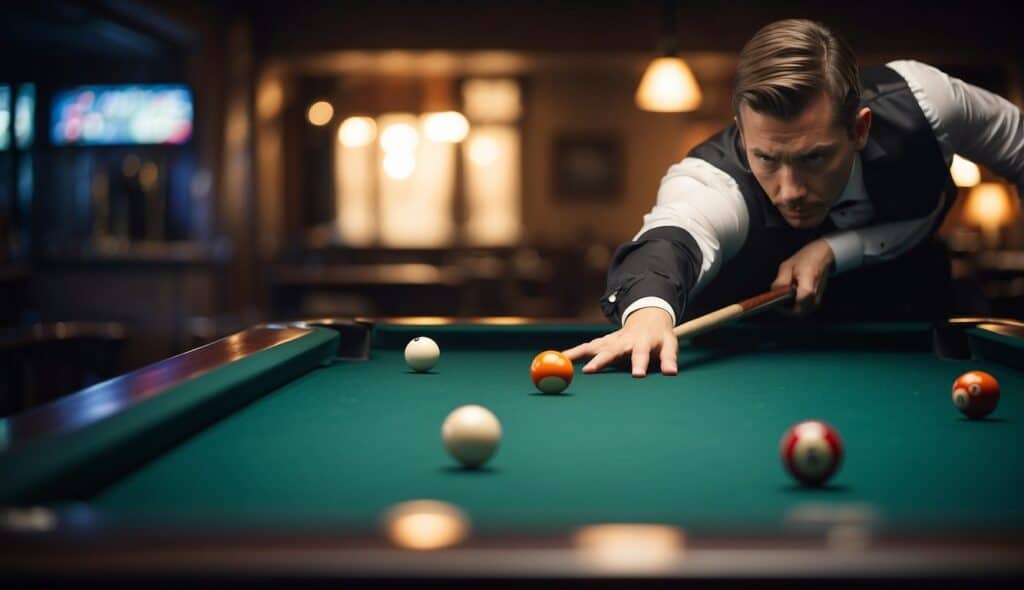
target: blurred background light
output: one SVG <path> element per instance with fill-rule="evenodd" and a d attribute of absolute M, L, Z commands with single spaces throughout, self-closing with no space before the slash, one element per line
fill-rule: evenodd
<path fill-rule="evenodd" d="M 280 112 L 284 102 L 284 94 L 282 86 L 279 81 L 271 79 L 272 80 L 266 80 L 260 85 L 257 96 L 257 111 L 262 118 L 269 119 L 277 116 Z"/>
<path fill-rule="evenodd" d="M 683 531 L 673 526 L 650 524 L 602 524 L 580 528 L 573 536 L 573 543 L 580 557 L 590 565 L 602 570 L 626 573 L 648 573 L 666 570 L 679 563 L 683 556 L 685 537 Z"/>
<path fill-rule="evenodd" d="M 976 186 L 981 180 L 980 168 L 973 162 L 956 154 L 954 154 L 950 169 L 951 174 L 955 184 L 958 187 L 967 188 Z"/>
<path fill-rule="evenodd" d="M 83 86 L 57 92 L 52 100 L 51 119 L 51 139 L 54 145 L 127 145 L 182 144 L 191 139 L 193 128 L 193 101 L 191 92 L 185 85 L 165 84 L 134 84 L 128 85 Z M 25 91 L 22 108 L 25 122 L 21 141 L 31 142 L 31 124 L 34 108 L 34 91 Z"/>
<path fill-rule="evenodd" d="M 9 134 L 11 114 L 9 103 L 10 103 L 10 85 L 0 85 L 0 151 L 8 149 L 10 138 Z"/>
<path fill-rule="evenodd" d="M 678 57 L 663 57 L 653 60 L 646 70 L 636 92 L 636 103 L 642 110 L 658 112 L 685 112 L 697 110 L 702 102 L 702 93 L 691 70 L 685 61 Z"/>
<path fill-rule="evenodd" d="M 502 79 L 475 78 L 466 81 L 462 88 L 464 111 L 467 117 L 474 122 L 509 122 L 518 119 L 522 113 L 521 95 L 518 82 L 512 79 Z"/>
<path fill-rule="evenodd" d="M 510 244 L 519 239 L 522 231 L 521 190 L 521 137 L 517 129 L 510 125 L 486 125 L 475 127 L 471 130 L 468 143 L 469 148 L 464 167 L 465 188 L 467 200 L 466 236 L 469 242 L 478 246 L 497 246 Z"/>
<path fill-rule="evenodd" d="M 14 107 L 14 127 L 16 144 L 19 149 L 26 149 L 32 146 L 34 138 L 35 96 L 35 84 L 20 84 L 18 89 Z"/>
<path fill-rule="evenodd" d="M 433 141 L 455 143 L 463 141 L 469 132 L 469 124 L 465 116 L 455 110 L 429 114 L 424 117 L 424 131 L 427 138 Z"/>
<path fill-rule="evenodd" d="M 384 516 L 384 528 L 389 539 L 397 546 L 401 548 L 420 551 L 437 550 L 452 546 L 462 541 L 468 536 L 470 527 L 469 521 L 465 514 L 453 505 L 444 502 L 431 500 L 415 500 L 396 505 Z"/>
<path fill-rule="evenodd" d="M 323 126 L 330 122 L 333 116 L 334 110 L 332 106 L 329 102 L 321 100 L 311 104 L 307 111 L 307 119 L 312 125 L 319 126 Z"/>
<path fill-rule="evenodd" d="M 376 138 L 376 134 L 377 130 L 375 121 L 369 117 L 356 116 L 346 118 L 339 127 L 338 132 L 338 140 L 344 147 L 361 147 L 371 144 Z"/>
<path fill-rule="evenodd" d="M 971 189 L 967 196 L 964 208 L 965 221 L 981 228 L 989 244 L 995 246 L 999 240 L 999 232 L 1002 227 L 1012 222 L 1015 215 L 1014 204 L 1009 191 L 1005 185 L 995 182 L 985 182 L 977 185 Z"/>
<path fill-rule="evenodd" d="M 476 166 L 485 167 L 495 163 L 500 156 L 500 147 L 494 137 L 484 134 L 484 132 L 473 138 L 469 145 L 469 157 L 471 162 Z"/>
<path fill-rule="evenodd" d="M 415 156 L 412 152 L 402 151 L 393 151 L 386 154 L 382 162 L 382 166 L 385 173 L 389 178 L 396 180 L 403 180 L 407 179 L 412 175 L 416 168 L 416 160 Z"/>
<path fill-rule="evenodd" d="M 411 151 L 415 149 L 419 142 L 419 133 L 413 125 L 408 123 L 401 122 L 385 125 L 380 137 L 380 145 L 384 152 L 394 152 Z"/>

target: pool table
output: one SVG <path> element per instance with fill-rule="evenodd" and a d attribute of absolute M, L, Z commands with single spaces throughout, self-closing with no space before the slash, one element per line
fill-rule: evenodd
<path fill-rule="evenodd" d="M 1013 581 L 1024 574 L 1024 335 L 1021 323 L 969 319 L 938 324 L 738 323 L 682 342 L 679 375 L 633 378 L 623 369 L 576 376 L 565 393 L 544 396 L 530 382 L 529 365 L 537 351 L 564 348 L 608 332 L 608 326 L 498 318 L 459 322 L 439 317 L 390 321 L 328 320 L 261 325 L 0 421 L 0 575 L 18 580 L 207 579 L 455 582 L 620 580 L 627 581 L 789 580 L 798 581 L 904 579 Z M 800 487 L 779 461 L 779 439 L 789 425 L 810 418 L 824 419 L 840 431 L 846 452 L 838 473 L 822 488 Z M 496 455 L 479 470 L 463 470 L 443 449 L 439 427 L 450 410 L 470 402 L 488 407 L 500 419 L 504 435 Z M 440 501 L 457 532 L 431 546 L 409 545 L 396 535 L 393 509 L 406 501 Z M 951 403 L 951 383 L 969 368 L 990 372 L 1000 381 L 1003 395 L 996 411 L 984 420 L 966 420 Z M 403 361 L 404 344 L 419 334 L 432 337 L 442 347 L 440 362 L 429 373 L 412 372 Z"/>

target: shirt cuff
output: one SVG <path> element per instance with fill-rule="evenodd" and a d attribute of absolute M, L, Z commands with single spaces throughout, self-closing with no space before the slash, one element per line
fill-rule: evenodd
<path fill-rule="evenodd" d="M 827 236 L 823 238 L 828 244 L 832 251 L 834 258 L 834 274 L 838 274 L 863 266 L 863 244 L 860 235 L 855 231 L 844 231 Z"/>
<path fill-rule="evenodd" d="M 662 298 L 654 296 L 649 296 L 638 299 L 628 306 L 622 315 L 622 325 L 625 325 L 629 315 L 638 310 L 643 308 L 654 307 L 664 310 L 670 315 L 672 321 L 672 325 L 676 326 L 676 317 L 671 305 Z"/>

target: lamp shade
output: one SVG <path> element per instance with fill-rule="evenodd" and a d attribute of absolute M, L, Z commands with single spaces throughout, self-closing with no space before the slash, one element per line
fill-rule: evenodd
<path fill-rule="evenodd" d="M 660 112 L 682 112 L 695 111 L 702 103 L 702 94 L 692 71 L 683 59 L 678 57 L 663 57 L 653 60 L 646 70 L 636 91 L 636 103 L 641 110 Z"/>

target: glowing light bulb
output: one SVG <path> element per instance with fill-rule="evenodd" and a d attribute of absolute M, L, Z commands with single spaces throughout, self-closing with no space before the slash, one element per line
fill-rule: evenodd
<path fill-rule="evenodd" d="M 333 116 L 334 110 L 331 104 L 325 101 L 317 101 L 310 106 L 307 112 L 307 118 L 310 123 L 316 126 L 322 126 L 327 124 Z"/>
<path fill-rule="evenodd" d="M 419 142 L 419 135 L 416 129 L 411 125 L 404 123 L 395 123 L 386 127 L 381 134 L 380 142 L 382 149 L 386 152 L 400 152 L 398 151 L 410 152 L 415 149 Z"/>
<path fill-rule="evenodd" d="M 683 112 L 696 110 L 702 102 L 702 94 L 694 76 L 686 62 L 679 57 L 663 57 L 653 60 L 645 72 L 636 92 L 636 104 L 643 110 L 659 112 Z"/>
<path fill-rule="evenodd" d="M 338 129 L 338 142 L 347 147 L 362 147 L 368 145 L 373 142 L 376 137 L 377 130 L 375 121 L 371 118 L 367 117 L 350 117 L 345 119 Z"/>
<path fill-rule="evenodd" d="M 424 128 L 425 134 L 430 141 L 456 143 L 465 139 L 469 131 L 469 124 L 465 116 L 455 110 L 428 114 L 424 120 Z"/>
<path fill-rule="evenodd" d="M 980 227 L 983 235 L 989 247 L 995 248 L 999 246 L 1001 228 L 1011 222 L 1015 213 L 1012 199 L 1008 190 L 1003 184 L 994 182 L 988 182 L 979 184 L 970 190 L 964 208 L 964 217 L 969 223 L 973 223 Z"/>

